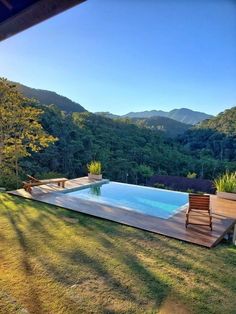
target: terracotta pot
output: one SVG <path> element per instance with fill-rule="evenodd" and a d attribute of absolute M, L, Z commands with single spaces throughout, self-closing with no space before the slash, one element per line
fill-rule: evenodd
<path fill-rule="evenodd" d="M 98 174 L 93 174 L 89 173 L 88 176 L 89 179 L 92 180 L 102 180 L 102 174 L 96 175 Z"/>
<path fill-rule="evenodd" d="M 218 192 L 217 190 L 217 197 L 225 199 L 233 200 L 236 201 L 236 193 L 222 192 Z"/>

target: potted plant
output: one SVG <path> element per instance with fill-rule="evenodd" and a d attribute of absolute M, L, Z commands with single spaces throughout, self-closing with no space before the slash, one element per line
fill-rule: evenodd
<path fill-rule="evenodd" d="M 102 180 L 101 167 L 101 162 L 97 161 L 91 161 L 90 164 L 87 165 L 88 169 L 88 175 L 89 179 L 96 180 Z"/>
<path fill-rule="evenodd" d="M 236 201 L 236 172 L 231 173 L 227 172 L 225 174 L 221 176 L 214 180 L 214 184 L 217 190 L 217 195 L 219 198 L 223 198 Z"/>

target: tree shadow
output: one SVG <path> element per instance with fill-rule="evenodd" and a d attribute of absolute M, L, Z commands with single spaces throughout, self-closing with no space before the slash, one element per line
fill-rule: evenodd
<path fill-rule="evenodd" d="M 213 292 L 222 298 L 229 298 L 226 294 L 236 290 L 236 278 L 232 270 L 236 265 L 236 249 L 230 246 L 222 245 L 212 250 L 189 244 L 127 226 L 82 214 L 61 209 L 46 204 L 41 211 L 41 203 L 37 208 L 40 212 L 38 216 L 32 220 L 28 216 L 23 209 L 22 202 L 19 202 L 22 209 L 15 215 L 11 213 L 10 206 L 7 207 L 10 222 L 13 226 L 23 252 L 22 264 L 29 281 L 32 271 L 28 257 L 28 253 L 37 255 L 37 259 L 46 271 L 47 275 L 51 277 L 58 282 L 68 287 L 76 284 L 81 285 L 88 275 L 92 274 L 97 278 L 101 278 L 111 290 L 116 292 L 123 299 L 130 300 L 141 308 L 145 308 L 145 300 L 154 305 L 155 310 L 159 308 L 167 296 L 171 291 L 187 303 L 192 304 L 192 295 L 177 289 L 180 284 L 182 273 L 195 278 L 199 284 L 192 287 L 192 291 L 206 300 L 206 307 L 208 311 L 211 305 L 207 303 L 207 296 L 211 297 Z M 81 245 L 79 240 L 73 245 L 73 249 L 68 246 L 53 247 L 49 240 L 43 244 L 49 246 L 57 257 L 56 262 L 46 259 L 39 254 L 37 247 L 39 243 L 35 242 L 36 248 L 31 252 L 25 237 L 18 224 L 28 219 L 27 230 L 36 230 L 40 233 L 46 233 L 43 221 L 48 221 L 57 228 L 61 226 L 61 221 L 57 223 L 57 219 L 63 215 L 79 218 L 78 223 L 68 226 L 73 232 L 73 239 L 82 235 L 97 246 L 94 252 L 90 246 Z M 121 276 L 107 264 L 109 256 L 114 259 L 121 270 Z M 78 265 L 82 265 L 83 275 L 73 276 L 70 272 L 70 265 L 75 270 Z M 168 274 L 163 279 L 155 269 L 164 264 L 163 271 L 168 270 Z M 132 285 L 122 280 L 126 274 L 133 278 Z M 104 309 L 104 313 L 118 313 L 118 311 L 108 310 Z M 32 301 L 37 307 L 37 291 L 34 291 L 36 299 Z M 197 310 L 201 310 L 201 302 L 195 304 Z M 137 285 L 137 289 L 141 295 L 134 291 L 133 285 Z M 146 258 L 154 262 L 155 266 L 150 265 Z M 63 265 L 58 265 L 58 260 L 63 260 Z M 224 280 L 224 271 L 226 272 L 227 280 Z M 103 249 L 106 254 L 103 259 Z M 231 280 L 229 274 L 232 269 Z M 59 239 L 53 235 L 56 241 Z M 39 225 L 37 219 L 41 220 Z M 50 237 L 50 233 L 45 236 Z M 214 263 L 216 258 L 216 266 Z"/>
<path fill-rule="evenodd" d="M 26 238 L 25 238 L 24 234 L 19 227 L 10 209 L 7 213 L 10 222 L 12 226 L 21 249 L 21 255 L 22 259 L 21 260 L 22 268 L 25 274 L 25 280 L 26 280 L 29 291 L 30 298 L 29 307 L 33 306 L 32 307 L 32 313 L 38 314 L 42 314 L 43 313 L 42 309 L 42 305 L 36 288 L 33 282 L 32 281 L 32 277 L 34 273 L 30 263 L 28 247 Z"/>

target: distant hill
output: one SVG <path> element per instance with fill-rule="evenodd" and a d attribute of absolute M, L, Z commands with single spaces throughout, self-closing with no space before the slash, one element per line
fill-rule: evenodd
<path fill-rule="evenodd" d="M 155 116 L 154 117 L 146 118 L 133 118 L 129 120 L 139 126 L 148 128 L 153 130 L 157 130 L 165 133 L 167 136 L 172 137 L 182 134 L 186 131 L 192 127 L 192 125 L 183 123 L 172 119 L 171 118 Z"/>
<path fill-rule="evenodd" d="M 146 128 L 154 130 L 159 131 L 169 137 L 174 137 L 182 134 L 186 131 L 192 127 L 192 125 L 190 124 L 183 123 L 173 119 L 167 117 L 159 116 L 152 116 L 145 118 L 128 117 L 127 115 L 122 115 L 122 116 L 111 114 L 113 113 L 107 112 L 97 112 L 94 114 L 104 117 L 117 120 L 124 121 L 126 120 L 126 122 L 134 124 L 140 127 Z"/>
<path fill-rule="evenodd" d="M 201 155 L 210 156 L 219 159 L 219 160 L 236 161 L 236 107 L 226 110 L 215 117 L 204 121 L 195 126 L 188 130 L 183 134 L 179 138 L 180 142 L 188 149 L 196 154 L 196 152 L 201 153 Z"/>
<path fill-rule="evenodd" d="M 51 91 L 39 89 L 32 88 L 19 83 L 14 82 L 10 82 L 17 86 L 15 87 L 25 96 L 30 98 L 34 98 L 40 102 L 41 104 L 48 105 L 52 104 L 56 105 L 59 109 L 68 113 L 75 112 L 82 112 L 87 111 L 81 105 L 75 102 L 74 102 L 68 98 L 57 94 L 57 93 Z"/>
<path fill-rule="evenodd" d="M 228 109 L 223 112 L 222 112 L 215 117 L 211 119 L 204 121 L 197 126 L 195 127 L 198 129 L 211 129 L 224 134 L 227 135 L 231 135 L 235 136 L 236 134 L 236 106 L 229 109 Z"/>
<path fill-rule="evenodd" d="M 114 119 L 112 118 L 118 118 L 121 116 L 113 114 L 109 112 L 95 112 L 95 114 L 105 117 Z"/>
<path fill-rule="evenodd" d="M 186 108 L 183 108 L 179 109 L 174 109 L 168 112 L 167 112 L 160 110 L 155 110 L 139 112 L 131 112 L 125 115 L 124 116 L 124 117 L 135 118 L 148 118 L 157 116 L 162 117 L 170 118 L 183 123 L 188 124 L 194 125 L 206 119 L 212 118 L 213 116 L 207 114 L 202 112 L 194 111 Z"/>

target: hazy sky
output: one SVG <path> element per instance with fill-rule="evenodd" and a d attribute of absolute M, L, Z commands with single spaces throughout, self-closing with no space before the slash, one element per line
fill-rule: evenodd
<path fill-rule="evenodd" d="M 130 111 L 138 111 L 154 109 L 168 110 L 183 107 L 215 114 L 225 109 L 236 105 L 236 1 L 231 0 L 89 0 L 84 3 L 34 27 L 12 37 L 0 43 L 0 75 L 32 87 L 53 90 L 78 102 L 90 111 L 109 111 L 120 114 Z"/>

